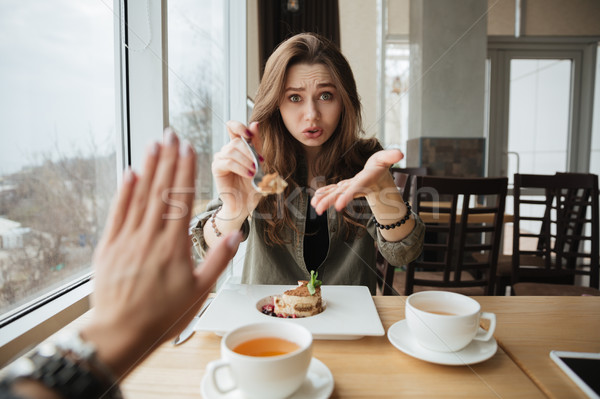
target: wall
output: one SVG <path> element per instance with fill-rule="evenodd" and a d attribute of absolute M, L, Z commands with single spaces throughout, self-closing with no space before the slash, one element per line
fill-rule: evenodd
<path fill-rule="evenodd" d="M 342 50 L 348 59 L 353 69 L 363 104 L 364 125 L 368 133 L 375 133 L 377 129 L 376 103 L 377 99 L 377 0 L 339 0 Z M 532 35 L 570 36 L 574 35 L 587 36 L 600 36 L 600 0 L 523 0 L 524 11 L 523 35 Z M 487 13 L 487 35 L 514 35 L 515 0 L 488 0 Z M 248 96 L 253 97 L 258 87 L 258 45 L 257 0 L 248 0 Z M 388 35 L 407 36 L 409 32 L 409 24 L 410 0 L 380 0 L 387 2 L 388 12 Z"/>
<path fill-rule="evenodd" d="M 247 0 L 247 61 L 247 96 L 253 99 L 258 89 L 260 72 L 259 74 L 259 56 L 258 33 L 258 0 Z"/>
<path fill-rule="evenodd" d="M 522 0 L 522 15 L 521 36 L 600 36 L 600 1 L 596 0 Z M 515 19 L 515 0 L 488 0 L 488 35 L 514 35 Z"/>
<path fill-rule="evenodd" d="M 376 134 L 377 64 L 377 47 L 376 43 L 377 13 L 377 0 L 339 0 L 341 47 L 353 70 L 363 105 L 363 121 L 365 129 L 369 135 Z M 258 88 L 259 83 L 258 46 L 258 11 L 257 0 L 247 0 L 248 15 L 247 19 L 248 39 L 247 37 L 248 53 L 247 93 L 249 97 L 253 98 Z"/>
<path fill-rule="evenodd" d="M 411 24 L 410 32 L 411 48 L 411 69 L 410 112 L 409 119 L 410 133 L 409 138 L 424 137 L 484 137 L 484 100 L 486 41 L 486 19 L 481 16 L 485 14 L 485 6 L 478 0 L 453 0 L 450 4 L 445 0 L 412 0 L 411 5 L 411 22 L 420 20 L 419 24 Z M 412 112 L 420 108 L 420 112 Z"/>
<path fill-rule="evenodd" d="M 357 84 L 358 91 L 363 105 L 363 123 L 367 135 L 374 135 L 377 131 L 377 117 L 376 113 L 377 101 L 377 63 L 378 59 L 377 50 L 377 0 L 339 0 L 341 49 L 348 60 L 352 68 Z"/>
<path fill-rule="evenodd" d="M 485 162 L 483 157 L 485 147 L 484 136 L 485 63 L 487 42 L 486 5 L 479 0 L 410 0 L 410 45 L 409 136 L 407 152 L 407 166 L 427 166 L 433 175 L 482 176 Z"/>
<path fill-rule="evenodd" d="M 600 36 L 600 1 L 596 0 L 522 0 L 522 14 L 521 35 L 526 36 Z M 513 36 L 515 31 L 515 0 L 488 0 L 487 13 L 488 26 L 487 31 L 489 36 Z M 409 29 L 409 0 L 386 0 L 388 7 L 388 35 L 408 35 Z"/>
<path fill-rule="evenodd" d="M 387 0 L 387 12 L 388 16 L 387 27 L 387 35 L 408 36 L 409 32 L 410 8 L 409 9 L 410 0 Z"/>

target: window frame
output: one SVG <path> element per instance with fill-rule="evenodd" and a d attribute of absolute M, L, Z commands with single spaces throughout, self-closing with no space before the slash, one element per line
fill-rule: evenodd
<path fill-rule="evenodd" d="M 162 140 L 163 129 L 169 125 L 168 94 L 167 29 L 167 0 L 143 1 L 113 0 L 114 28 L 116 117 L 115 133 L 117 172 L 117 186 L 121 184 L 123 170 L 129 166 L 139 171 L 148 142 Z M 83 277 L 79 277 L 58 289 L 31 302 L 16 312 L 11 312 L 0 323 L 0 358 L 1 368 L 90 309 L 90 296 L 93 289 L 92 272 Z M 228 86 L 225 102 L 225 118 L 246 121 L 246 0 L 226 0 L 224 20 L 228 46 L 226 79 Z M 227 136 L 223 128 L 218 140 L 224 144 Z M 130 38 L 136 36 L 138 40 L 129 46 Z M 149 31 L 147 42 L 142 42 Z M 140 43 L 144 43 L 141 48 L 134 48 Z"/>
<path fill-rule="evenodd" d="M 571 107 L 569 126 L 569 141 L 567 150 L 567 170 L 575 172 L 588 172 L 590 163 L 593 105 L 596 52 L 598 38 L 587 37 L 583 38 L 533 38 L 489 37 L 487 59 L 490 63 L 490 78 L 488 147 L 487 157 L 488 176 L 505 175 L 507 170 L 507 159 L 498 151 L 491 151 L 492 148 L 501 149 L 502 154 L 507 152 L 508 138 L 508 107 L 509 95 L 507 63 L 512 59 L 525 58 L 561 58 L 573 60 Z"/>

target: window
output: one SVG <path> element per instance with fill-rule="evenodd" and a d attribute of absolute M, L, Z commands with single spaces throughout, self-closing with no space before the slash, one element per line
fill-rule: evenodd
<path fill-rule="evenodd" d="M 116 189 L 115 132 L 115 105 L 113 13 L 103 2 L 39 1 L 14 1 L 0 2 L 0 24 L 5 33 L 0 40 L 2 59 L 0 66 L 0 117 L 3 133 L 0 139 L 0 319 L 5 320 L 31 303 L 66 285 L 83 280 L 89 275 L 91 255 L 101 233 L 111 199 Z"/>
<path fill-rule="evenodd" d="M 408 139 L 409 87 L 409 56 L 410 54 L 408 41 L 392 41 L 388 40 L 385 44 L 385 81 L 384 90 L 385 140 L 384 144 L 386 147 L 391 146 L 398 148 L 405 154 L 407 153 L 406 144 Z M 405 167 L 406 161 L 404 158 L 398 165 Z"/>
<path fill-rule="evenodd" d="M 378 119 L 378 137 L 385 148 L 398 148 L 407 156 L 407 142 L 409 138 L 409 94 L 412 82 L 410 80 L 410 8 L 408 2 L 401 3 L 388 0 L 378 1 L 378 15 L 377 28 L 379 37 L 378 42 L 379 66 L 377 87 L 378 93 L 378 111 L 380 115 Z M 406 167 L 406 158 L 404 158 L 395 166 Z"/>
<path fill-rule="evenodd" d="M 230 119 L 246 123 L 248 107 L 246 89 L 246 0 L 232 0 L 221 2 L 206 0 L 170 0 L 168 4 L 168 49 L 169 123 L 181 136 L 192 144 L 198 156 L 195 205 L 194 215 L 203 212 L 208 202 L 217 196 L 211 170 L 212 157 L 229 139 L 225 124 Z M 222 276 L 217 286 L 231 278 L 239 279 L 242 272 L 245 244 L 242 244 L 230 267 Z"/>
<path fill-rule="evenodd" d="M 590 169 L 590 173 L 592 173 L 600 175 L 600 57 L 597 56 L 600 54 L 600 45 L 597 50 L 597 55 L 595 69 L 595 76 L 594 103 L 592 122 L 592 129 Z"/>
<path fill-rule="evenodd" d="M 212 153 L 223 145 L 219 136 L 225 135 L 226 109 L 227 72 L 226 68 L 227 48 L 224 19 L 226 3 L 207 0 L 171 0 L 168 4 L 168 44 L 169 73 L 168 77 L 169 87 L 169 122 L 182 137 L 190 142 L 198 155 L 196 198 L 196 211 L 202 211 L 208 202 L 215 197 L 211 171 Z"/>
<path fill-rule="evenodd" d="M 569 115 L 572 67 L 572 61 L 568 59 L 512 59 L 510 65 L 510 82 L 508 132 L 508 174 L 510 182 L 515 173 L 527 173 L 552 174 L 556 171 L 567 171 L 567 151 L 569 140 Z"/>
<path fill-rule="evenodd" d="M 0 365 L 88 309 L 87 300 L 91 287 L 89 283 L 91 255 L 98 241 L 123 168 L 129 164 L 138 171 L 147 145 L 151 140 L 161 140 L 164 126 L 173 124 L 199 151 L 199 203 L 215 196 L 209 167 L 213 152 L 229 140 L 223 123 L 230 119 L 246 121 L 246 52 L 245 48 L 246 0 L 211 1 L 163 0 L 159 2 L 122 0 L 78 3 L 60 0 L 49 5 L 42 1 L 21 3 L 16 0 L 0 3 L 0 23 L 12 35 L 0 39 L 0 50 L 3 56 L 0 66 L 0 115 L 5 133 L 0 140 L 0 346 L 5 356 Z M 202 123 L 193 123 L 198 116 L 205 117 Z M 166 44 L 168 24 L 172 36 Z M 194 141 L 199 132 L 202 139 Z"/>

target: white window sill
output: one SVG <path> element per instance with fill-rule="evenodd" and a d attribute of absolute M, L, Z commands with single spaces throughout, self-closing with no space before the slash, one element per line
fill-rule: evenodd
<path fill-rule="evenodd" d="M 81 315 L 89 309 L 89 297 L 92 290 L 92 282 L 88 281 L 44 305 L 17 319 L 0 329 L 0 368 L 4 366 L 36 345 Z"/>

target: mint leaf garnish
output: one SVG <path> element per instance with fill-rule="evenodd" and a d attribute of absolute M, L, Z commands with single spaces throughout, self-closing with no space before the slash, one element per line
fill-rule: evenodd
<path fill-rule="evenodd" d="M 321 286 L 322 282 L 323 281 L 317 280 L 318 274 L 319 273 L 312 270 L 311 271 L 311 277 L 309 282 L 307 285 L 308 290 L 311 295 L 314 295 L 317 287 Z"/>

